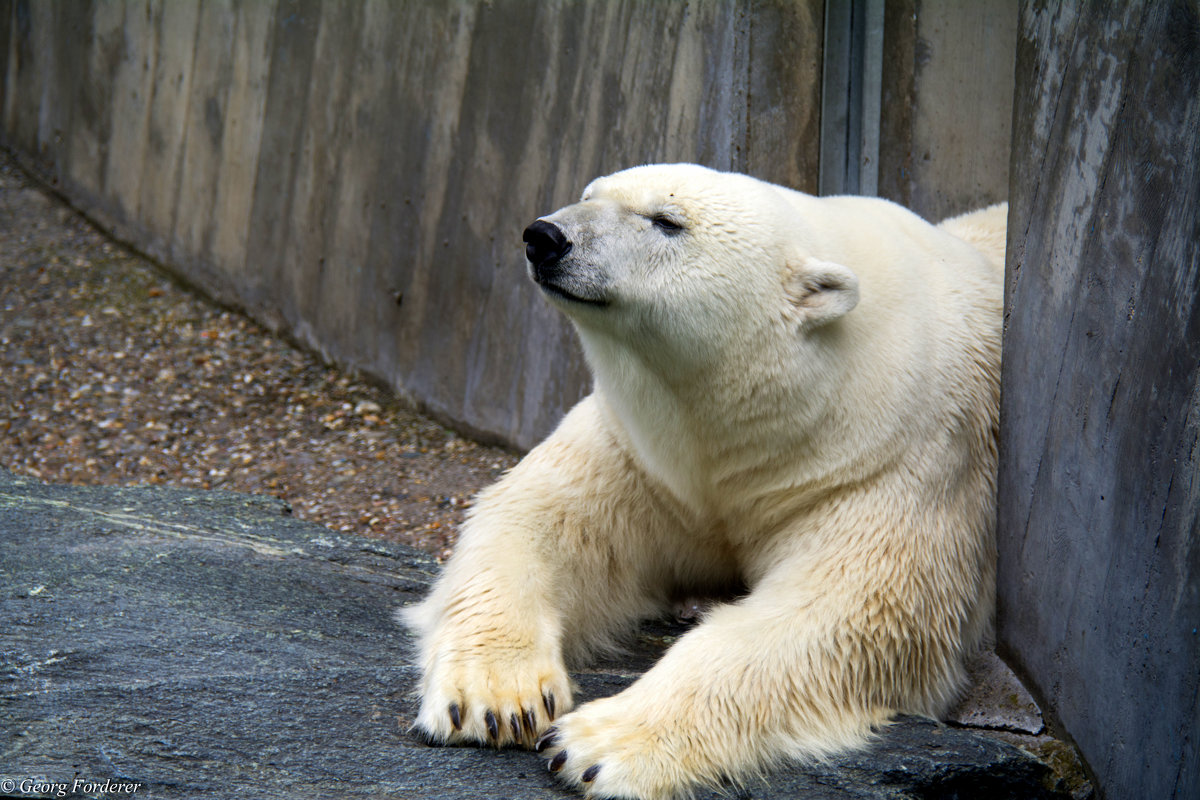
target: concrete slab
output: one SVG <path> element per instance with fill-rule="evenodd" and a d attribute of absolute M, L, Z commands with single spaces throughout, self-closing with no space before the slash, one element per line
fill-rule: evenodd
<path fill-rule="evenodd" d="M 947 716 L 946 721 L 964 726 L 1006 731 L 1035 735 L 1041 734 L 1045 728 L 1040 708 L 1029 692 L 1006 664 L 992 650 L 980 654 L 966 665 L 972 686 L 959 703 Z"/>

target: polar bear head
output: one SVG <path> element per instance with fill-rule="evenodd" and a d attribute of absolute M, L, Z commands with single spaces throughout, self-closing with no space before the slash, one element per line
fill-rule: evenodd
<path fill-rule="evenodd" d="M 780 337 L 767 328 L 810 329 L 830 323 L 853 309 L 858 301 L 858 279 L 849 268 L 812 256 L 812 234 L 782 188 L 742 175 L 717 172 L 694 164 L 640 166 L 595 180 L 585 190 L 579 202 L 535 221 L 524 231 L 530 275 L 546 296 L 575 323 L 591 356 L 597 339 L 613 339 L 668 366 L 698 366 L 745 352 L 748 341 L 778 341 Z"/>
<path fill-rule="evenodd" d="M 719 472 L 792 458 L 827 420 L 844 375 L 853 372 L 855 311 L 859 298 L 859 277 L 838 258 L 851 253 L 834 245 L 846 238 L 826 232 L 830 219 L 818 199 L 742 175 L 682 164 L 637 167 L 593 181 L 578 202 L 533 222 L 525 231 L 530 276 L 552 302 L 575 324 L 604 408 L 611 412 L 613 428 L 649 471 L 689 504 L 710 496 Z M 832 435 L 838 425 L 824 425 Z"/>
<path fill-rule="evenodd" d="M 530 275 L 543 292 L 575 324 L 611 428 L 648 470 L 682 499 L 698 504 L 721 488 L 758 479 L 761 490 L 855 480 L 943 438 L 990 407 L 997 347 L 998 273 L 974 247 L 894 204 L 874 197 L 815 197 L 744 176 L 688 165 L 653 165 L 620 172 L 591 182 L 578 202 L 537 220 L 525 230 Z"/>

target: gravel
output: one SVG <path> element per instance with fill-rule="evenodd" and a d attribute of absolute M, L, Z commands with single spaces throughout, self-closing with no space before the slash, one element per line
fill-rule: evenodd
<path fill-rule="evenodd" d="M 289 503 L 297 516 L 337 529 L 403 542 L 444 558 L 474 493 L 516 463 L 513 453 L 477 444 L 414 412 L 388 391 L 359 376 L 332 368 L 236 313 L 221 309 L 180 286 L 148 260 L 105 237 L 65 204 L 42 190 L 0 152 L 0 467 L 46 481 L 72 484 L 167 485 L 271 494 Z"/>

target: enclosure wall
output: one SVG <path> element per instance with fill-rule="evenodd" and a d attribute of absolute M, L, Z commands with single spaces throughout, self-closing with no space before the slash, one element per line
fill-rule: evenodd
<path fill-rule="evenodd" d="M 0 140 L 98 222 L 213 296 L 350 368 L 368 372 L 460 429 L 528 448 L 586 391 L 588 379 L 571 330 L 525 280 L 521 229 L 536 216 L 571 201 L 597 175 L 647 161 L 695 161 L 812 191 L 816 190 L 824 0 L 714 0 L 686 3 L 627 0 L 379 0 L 331 3 L 266 0 L 63 2 L 0 1 Z M 929 23 L 921 27 L 912 1 L 891 5 L 884 48 L 898 52 L 885 74 L 883 113 L 894 196 L 933 216 L 1003 197 L 1008 164 L 994 144 L 1008 133 L 991 131 L 978 148 L 929 146 L 929 142 L 978 141 L 980 114 L 1008 121 L 1016 0 L 988 0 L 989 24 L 954 14 L 952 0 L 927 0 Z M 942 181 L 938 196 L 912 189 Z M 994 77 L 981 88 L 980 70 Z"/>
<path fill-rule="evenodd" d="M 1086 757 L 1108 799 L 1200 798 L 1200 449 L 1200 13 L 1195 2 L 1147 2 L 1103 7 L 1025 3 L 1021 21 L 1014 131 L 1001 421 L 999 635 L 1004 653 L 1018 665 Z"/>

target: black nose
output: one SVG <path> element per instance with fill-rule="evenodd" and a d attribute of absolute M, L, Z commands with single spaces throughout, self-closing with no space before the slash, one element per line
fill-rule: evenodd
<path fill-rule="evenodd" d="M 572 244 L 567 238 L 561 229 L 552 223 L 542 220 L 537 220 L 527 227 L 523 234 L 523 240 L 526 244 L 526 255 L 531 264 L 536 268 L 550 266 L 565 256 L 572 248 Z"/>

